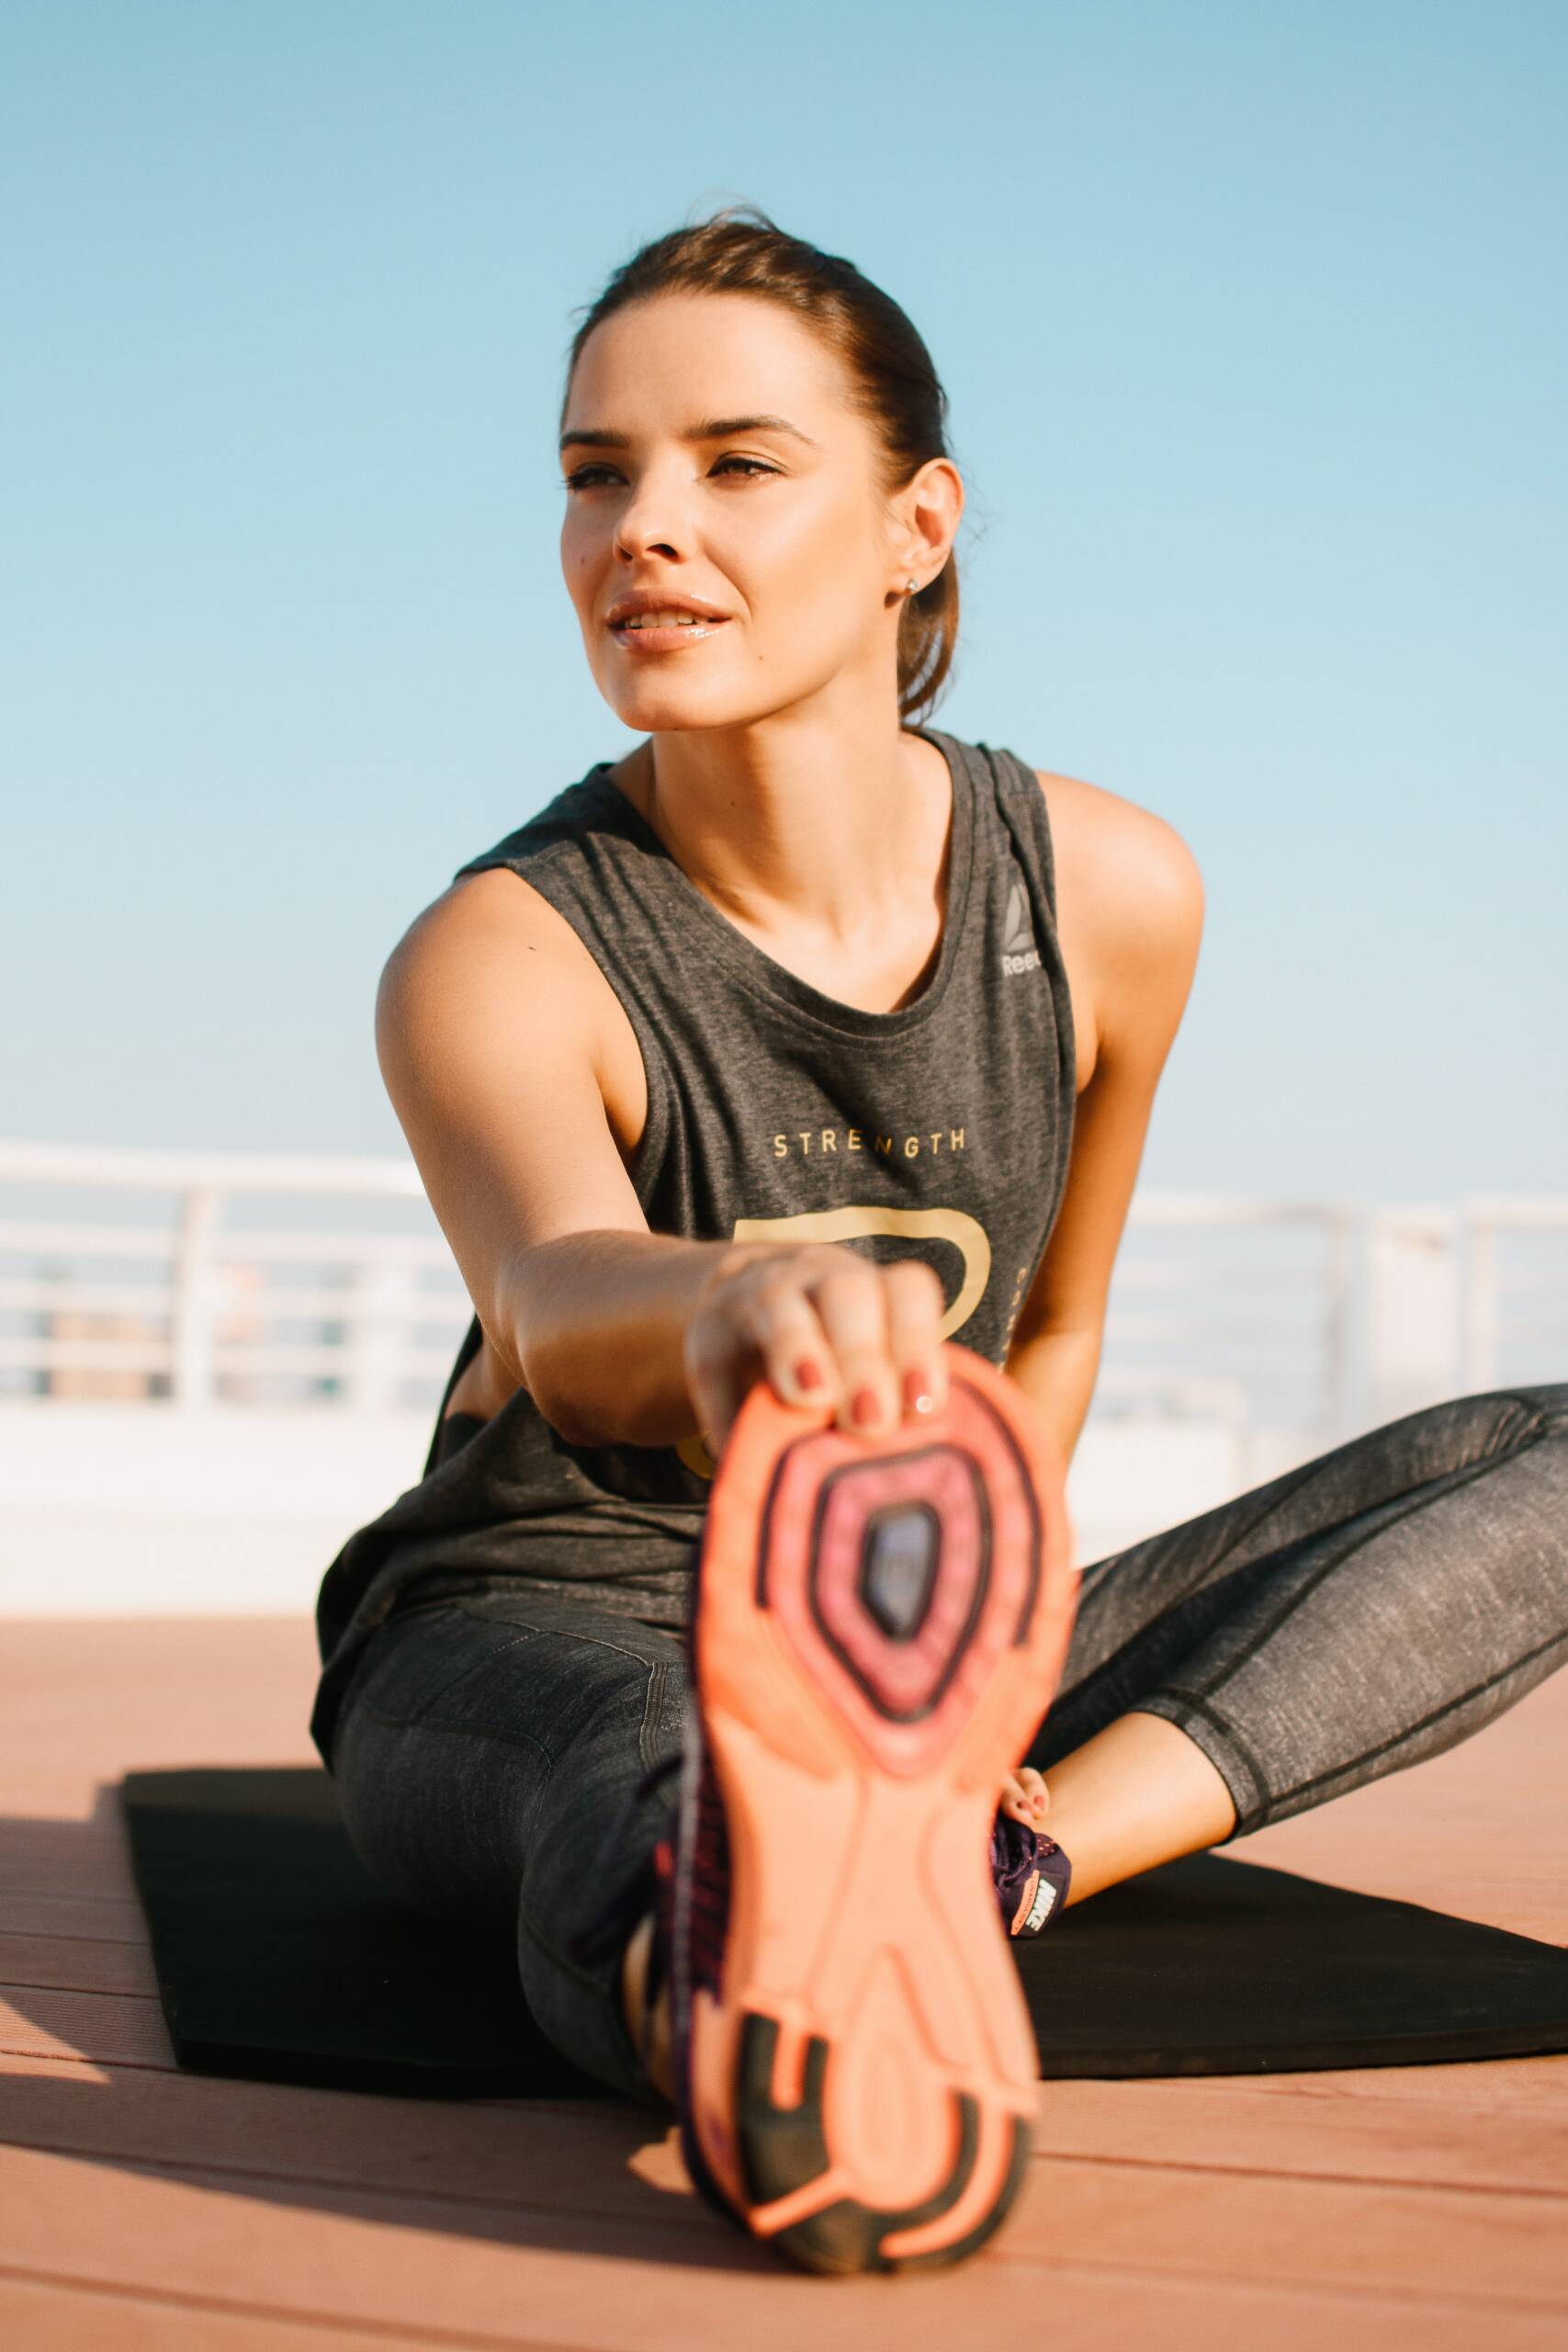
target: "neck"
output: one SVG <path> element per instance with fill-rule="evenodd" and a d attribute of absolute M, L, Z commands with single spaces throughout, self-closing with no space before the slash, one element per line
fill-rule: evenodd
<path fill-rule="evenodd" d="M 896 716 L 852 728 L 787 718 L 748 729 L 660 731 L 611 769 L 611 778 L 649 822 L 692 881 L 722 913 L 761 940 L 785 929 L 850 944 L 886 909 L 939 905 L 944 893 L 952 797 L 947 763 L 939 747 L 900 728 Z"/>

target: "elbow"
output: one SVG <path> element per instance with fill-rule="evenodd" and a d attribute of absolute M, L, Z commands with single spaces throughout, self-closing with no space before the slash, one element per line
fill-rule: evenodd
<path fill-rule="evenodd" d="M 501 1270 L 489 1312 L 479 1312 L 488 1348 L 502 1369 L 506 1392 L 525 1391 L 540 1416 L 570 1444 L 587 1444 L 596 1441 L 584 1428 L 576 1404 L 568 1350 L 560 1343 L 570 1333 L 549 1315 L 547 1295 L 527 1281 L 525 1262 L 515 1257 Z"/>
<path fill-rule="evenodd" d="M 574 1377 L 571 1368 L 557 1363 L 533 1373 L 525 1382 L 540 1415 L 566 1446 L 578 1449 L 595 1449 L 609 1445 L 654 1446 L 675 1442 L 660 1417 L 650 1417 L 638 1410 L 637 1400 L 620 1388 L 614 1390 L 602 1369 L 597 1382 L 586 1374 Z"/>
<path fill-rule="evenodd" d="M 527 1337 L 520 1332 L 513 1347 L 522 1381 L 541 1417 L 566 1444 L 575 1447 L 593 1447 L 611 1442 L 615 1433 L 603 1426 L 581 1376 L 568 1334 L 554 1335 L 536 1329 Z"/>
<path fill-rule="evenodd" d="M 530 1391 L 541 1416 L 562 1442 L 571 1448 L 593 1449 L 616 1442 L 619 1432 L 608 1427 L 566 1388 L 547 1390 L 543 1395 L 530 1385 Z"/>
<path fill-rule="evenodd" d="M 640 1429 L 635 1383 L 614 1368 L 614 1351 L 596 1341 L 592 1333 L 565 1323 L 557 1328 L 536 1326 L 515 1346 L 523 1381 L 543 1419 L 568 1447 L 592 1449 L 615 1444 L 645 1444 L 660 1441 Z"/>
<path fill-rule="evenodd" d="M 589 1449 L 615 1444 L 653 1448 L 677 1442 L 694 1428 L 683 1381 L 674 1385 L 659 1322 L 638 1308 L 637 1299 L 607 1301 L 604 1283 L 586 1279 L 600 1250 L 588 1247 L 594 1237 L 575 1236 L 521 1253 L 509 1270 L 502 1303 L 511 1354 L 541 1417 L 568 1447 Z"/>

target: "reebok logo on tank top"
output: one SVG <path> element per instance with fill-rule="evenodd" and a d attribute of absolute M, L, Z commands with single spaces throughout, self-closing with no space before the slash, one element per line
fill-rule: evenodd
<path fill-rule="evenodd" d="M 1027 894 L 1021 881 L 1015 881 L 1010 889 L 1006 909 L 1001 962 L 1004 972 L 1010 976 L 1016 976 L 1041 967 L 1042 958 L 1035 944 Z"/>

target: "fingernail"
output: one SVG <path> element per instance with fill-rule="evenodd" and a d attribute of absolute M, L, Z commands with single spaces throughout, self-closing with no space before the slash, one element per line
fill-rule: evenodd
<path fill-rule="evenodd" d="M 851 1404 L 851 1416 L 853 1422 L 860 1427 L 869 1427 L 879 1418 L 880 1405 L 876 1392 L 868 1385 L 855 1393 Z"/>
<path fill-rule="evenodd" d="M 819 1388 L 825 1385 L 825 1375 L 821 1367 L 816 1361 L 807 1359 L 800 1362 L 795 1367 L 794 1375 L 796 1385 L 801 1389 L 809 1392 Z"/>
<path fill-rule="evenodd" d="M 903 1400 L 906 1411 L 927 1415 L 934 1409 L 934 1402 L 924 1374 L 912 1370 L 905 1373 L 902 1387 Z"/>

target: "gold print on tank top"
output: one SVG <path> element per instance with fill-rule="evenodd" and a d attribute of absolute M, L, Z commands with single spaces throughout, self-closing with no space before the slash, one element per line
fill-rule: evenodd
<path fill-rule="evenodd" d="M 957 1250 L 964 1271 L 958 1289 L 941 1319 L 938 1337 L 945 1340 L 965 1323 L 984 1295 L 991 1267 L 991 1247 L 986 1230 L 974 1216 L 955 1209 L 934 1208 L 913 1210 L 876 1205 L 846 1205 L 840 1208 L 735 1221 L 732 1238 L 739 1242 L 772 1239 L 833 1244 L 856 1237 L 888 1236 L 947 1242 Z M 682 1463 L 697 1476 L 711 1481 L 718 1469 L 701 1431 L 681 1442 L 675 1450 Z"/>

